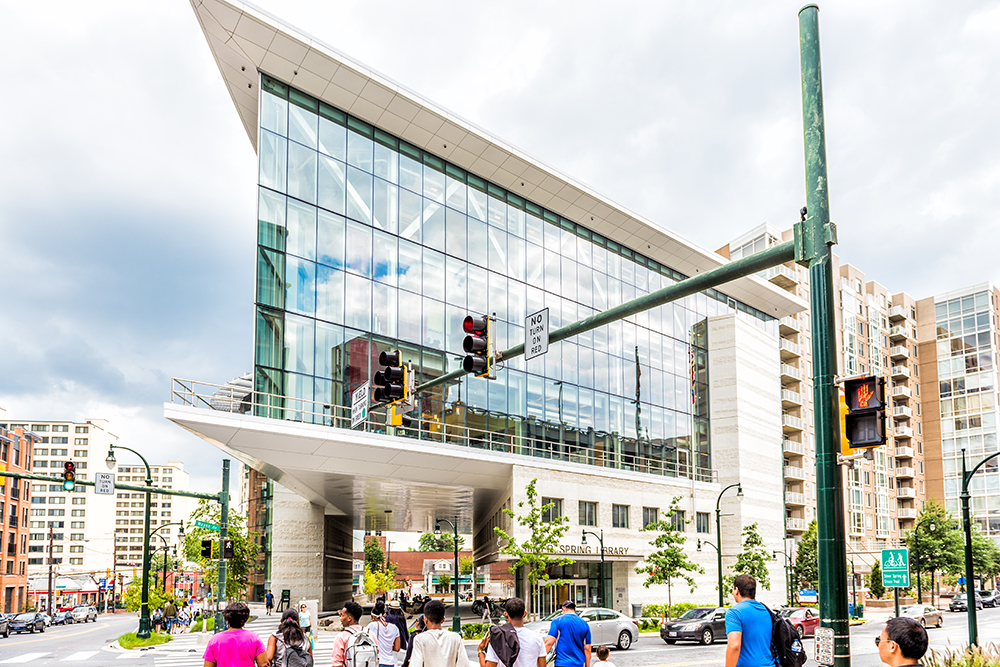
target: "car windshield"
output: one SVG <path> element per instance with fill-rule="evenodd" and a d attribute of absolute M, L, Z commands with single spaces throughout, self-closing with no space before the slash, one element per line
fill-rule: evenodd
<path fill-rule="evenodd" d="M 785 609 L 781 610 L 781 614 L 786 617 L 798 617 L 804 615 L 804 610 L 798 609 Z"/>
<path fill-rule="evenodd" d="M 703 619 L 710 615 L 714 610 L 714 608 L 697 608 L 688 610 L 678 620 Z"/>
<path fill-rule="evenodd" d="M 914 614 L 922 614 L 925 608 L 921 605 L 911 605 L 902 609 L 903 613 Z"/>
<path fill-rule="evenodd" d="M 542 621 L 552 621 L 562 614 L 562 610 L 559 609 L 542 618 Z"/>
<path fill-rule="evenodd" d="M 955 595 L 953 599 L 956 601 L 963 601 L 967 598 L 966 597 L 964 593 L 960 593 Z"/>
<path fill-rule="evenodd" d="M 36 614 L 32 613 L 21 613 L 14 618 L 17 620 L 33 620 Z"/>

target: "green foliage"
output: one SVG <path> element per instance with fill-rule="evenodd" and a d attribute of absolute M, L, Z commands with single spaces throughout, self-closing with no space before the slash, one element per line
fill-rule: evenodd
<path fill-rule="evenodd" d="M 992 540 L 982 534 L 979 522 L 973 522 L 972 536 L 973 565 L 975 574 L 987 578 L 991 578 L 1000 574 L 1000 551 Z M 964 569 L 964 550 L 963 552 L 963 571 Z"/>
<path fill-rule="evenodd" d="M 870 596 L 876 599 L 881 599 L 885 594 L 885 588 L 882 581 L 882 574 L 880 560 L 876 560 L 872 566 L 871 572 L 867 577 Z"/>
<path fill-rule="evenodd" d="M 819 580 L 817 523 L 815 518 L 811 523 L 799 542 L 795 558 L 794 573 L 795 581 L 801 586 L 812 588 L 818 585 Z"/>
<path fill-rule="evenodd" d="M 202 615 L 191 627 L 190 632 L 203 632 L 203 625 L 206 621 L 206 617 Z M 204 631 L 214 631 L 214 624 L 215 620 L 213 615 L 212 616 L 207 617 L 207 627 Z"/>
<path fill-rule="evenodd" d="M 461 626 L 462 635 L 463 639 L 482 639 L 488 632 L 491 624 L 487 623 L 469 623 Z"/>
<path fill-rule="evenodd" d="M 470 556 L 465 557 L 461 557 L 459 563 L 460 571 L 463 573 L 469 573 L 473 571 L 474 567 L 474 558 Z"/>
<path fill-rule="evenodd" d="M 365 539 L 364 547 L 365 559 L 365 570 L 380 571 L 384 569 L 385 559 L 385 554 L 379 542 L 375 537 L 370 536 Z"/>
<path fill-rule="evenodd" d="M 241 599 L 245 597 L 250 574 L 255 566 L 259 548 L 255 540 L 258 535 L 249 531 L 246 525 L 246 517 L 231 509 L 228 514 L 228 538 L 234 541 L 234 558 L 227 560 L 227 570 L 226 599 Z M 185 526 L 184 557 L 186 561 L 198 563 L 204 573 L 204 579 L 209 582 L 218 582 L 218 560 L 201 557 L 201 542 L 205 539 L 213 539 L 216 543 L 215 550 L 218 550 L 219 532 L 196 527 L 195 520 L 221 525 L 221 507 L 218 503 L 204 499 L 200 499 L 197 507 L 191 514 L 189 521 Z"/>
<path fill-rule="evenodd" d="M 127 586 L 124 594 L 123 601 L 125 609 L 132 612 L 139 612 L 141 605 L 141 580 L 137 577 Z M 148 605 L 150 612 L 162 606 L 166 603 L 167 597 L 162 595 L 159 588 L 154 586 L 150 585 L 148 595 Z"/>
<path fill-rule="evenodd" d="M 642 616 L 649 617 L 660 618 L 665 615 L 668 618 L 676 618 L 690 609 L 703 606 L 687 602 L 681 602 L 671 605 L 644 604 L 642 608 Z"/>
<path fill-rule="evenodd" d="M 124 649 L 129 650 L 138 647 L 146 647 L 164 644 L 172 640 L 172 636 L 165 633 L 154 633 L 147 639 L 140 639 L 136 636 L 136 632 L 131 632 L 123 635 L 118 638 L 118 642 Z"/>
<path fill-rule="evenodd" d="M 551 555 L 558 550 L 560 538 L 568 531 L 568 518 L 564 516 L 551 517 L 551 521 L 546 522 L 542 520 L 543 514 L 552 508 L 552 503 L 539 507 L 539 500 L 536 488 L 537 479 L 533 479 L 526 487 L 527 501 L 518 501 L 518 510 L 525 512 L 519 516 L 509 509 L 504 507 L 503 512 L 511 519 L 527 529 L 528 537 L 521 544 L 499 527 L 494 528 L 495 534 L 502 540 L 506 540 L 506 545 L 500 548 L 500 552 L 513 557 L 510 566 L 511 572 L 515 572 L 519 568 L 525 568 L 531 592 L 534 593 L 537 586 L 563 585 L 569 582 L 565 580 L 550 580 L 547 570 L 551 566 L 567 565 L 573 563 L 573 559 Z"/>
<path fill-rule="evenodd" d="M 930 650 L 923 658 L 921 664 L 925 667 L 994 667 L 1000 663 L 1000 647 L 994 644 L 983 646 L 974 646 L 971 651 L 964 648 L 960 649 Z"/>
<path fill-rule="evenodd" d="M 932 573 L 938 571 L 957 573 L 964 570 L 963 533 L 957 529 L 957 523 L 946 511 L 943 505 L 938 500 L 928 499 L 918 515 L 916 523 L 917 528 L 908 532 L 904 538 L 904 542 L 909 549 L 910 567 L 913 574 L 918 570 Z"/>
<path fill-rule="evenodd" d="M 655 531 L 656 535 L 649 543 L 655 550 L 645 557 L 644 565 L 635 568 L 635 572 L 648 575 L 643 582 L 644 587 L 666 583 L 668 587 L 668 602 L 671 595 L 670 587 L 672 579 L 680 577 L 689 585 L 691 592 L 695 591 L 696 583 L 690 573 L 704 574 L 704 569 L 692 561 L 684 548 L 686 538 L 683 533 L 677 530 L 673 518 L 682 497 L 676 495 L 672 500 L 669 508 L 665 514 L 668 518 L 652 522 L 640 530 L 648 532 Z"/>
<path fill-rule="evenodd" d="M 731 567 L 732 575 L 726 577 L 726 584 L 729 590 L 732 589 L 735 576 L 739 574 L 750 574 L 756 579 L 758 586 L 770 591 L 770 582 L 768 568 L 768 563 L 772 560 L 763 540 L 757 530 L 758 526 L 756 522 L 745 527 L 742 532 L 743 540 L 743 549 L 739 555 L 735 564 Z"/>
<path fill-rule="evenodd" d="M 418 551 L 444 551 L 449 552 L 454 551 L 454 546 L 455 538 L 453 533 L 442 533 L 439 537 L 432 533 L 424 533 L 419 537 Z M 459 535 L 458 540 L 459 551 L 463 548 L 464 538 Z"/>
<path fill-rule="evenodd" d="M 451 574 L 443 573 L 438 576 L 438 580 L 439 586 L 443 588 L 445 592 L 449 592 L 451 587 L 452 579 Z"/>
<path fill-rule="evenodd" d="M 385 593 L 398 587 L 395 578 L 395 569 L 391 567 L 389 572 L 384 572 L 381 570 L 371 570 L 366 564 L 364 572 L 364 591 L 366 595 L 372 596 L 381 593 Z"/>

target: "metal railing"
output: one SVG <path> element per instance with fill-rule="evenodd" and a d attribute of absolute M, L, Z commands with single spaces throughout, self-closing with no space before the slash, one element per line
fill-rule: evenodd
<path fill-rule="evenodd" d="M 797 466 L 784 466 L 784 477 L 788 479 L 805 480 L 805 471 L 803 467 Z"/>
<path fill-rule="evenodd" d="M 807 498 L 805 494 L 793 492 L 786 492 L 785 497 L 785 504 L 790 505 L 803 506 L 807 504 Z"/>
<path fill-rule="evenodd" d="M 801 326 L 796 316 L 786 316 L 779 319 L 780 325 L 796 331 L 801 331 Z"/>
<path fill-rule="evenodd" d="M 799 345 L 790 341 L 786 339 L 780 339 L 779 344 L 780 349 L 791 354 L 795 356 L 801 356 L 801 350 Z"/>
<path fill-rule="evenodd" d="M 891 373 L 893 377 L 910 377 L 910 372 L 906 366 L 893 366 Z"/>
<path fill-rule="evenodd" d="M 803 531 L 808 530 L 809 523 L 805 518 L 786 517 L 786 526 L 788 530 Z"/>
<path fill-rule="evenodd" d="M 788 364 L 782 363 L 780 366 L 780 371 L 782 376 L 787 376 L 795 379 L 800 381 L 802 377 L 801 371 L 797 368 Z"/>
<path fill-rule="evenodd" d="M 394 427 L 388 424 L 386 405 L 371 407 L 366 418 L 355 430 L 444 443 L 527 457 L 557 460 L 615 469 L 708 482 L 714 482 L 714 470 L 666 458 L 672 452 L 681 451 L 692 457 L 685 446 L 660 439 L 637 439 L 610 433 L 539 420 L 533 417 L 514 418 L 471 407 L 458 401 L 446 405 L 443 417 L 437 413 L 421 414 L 414 410 L 410 426 Z M 245 388 L 174 378 L 171 390 L 171 403 L 206 409 L 351 430 L 351 407 L 249 390 Z M 654 449 L 663 454 L 660 458 L 635 453 L 640 448 Z M 458 420 L 482 423 L 480 427 L 457 423 Z"/>

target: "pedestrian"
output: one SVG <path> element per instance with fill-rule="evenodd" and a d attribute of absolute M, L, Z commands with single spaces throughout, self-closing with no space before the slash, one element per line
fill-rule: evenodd
<path fill-rule="evenodd" d="M 285 667 L 285 654 L 287 650 L 294 650 L 295 647 L 312 655 L 313 651 L 312 647 L 308 645 L 305 634 L 300 625 L 298 612 L 293 609 L 288 609 L 283 612 L 280 624 L 276 631 L 269 637 L 265 656 L 273 667 Z"/>
<path fill-rule="evenodd" d="M 589 667 L 591 655 L 591 632 L 588 624 L 576 614 L 576 604 L 572 601 L 567 599 L 562 605 L 562 614 L 551 622 L 548 635 L 545 639 L 546 652 L 555 647 L 555 667 Z"/>
<path fill-rule="evenodd" d="M 414 626 L 414 630 L 408 638 L 408 645 L 402 666 L 403 667 L 409 667 L 411 660 L 413 648 L 413 643 L 416 636 L 426 630 L 424 615 L 420 614 L 415 619 Z"/>
<path fill-rule="evenodd" d="M 163 612 L 162 608 L 157 608 L 152 615 L 152 621 L 154 633 L 159 633 L 160 628 L 163 622 Z"/>
<path fill-rule="evenodd" d="M 256 633 L 245 630 L 243 626 L 248 621 L 250 614 L 248 606 L 241 602 L 232 602 L 222 612 L 229 629 L 212 636 L 207 645 L 203 658 L 205 667 L 267 667 L 268 662 L 265 656 L 266 648 Z"/>
<path fill-rule="evenodd" d="M 408 630 L 405 616 L 402 610 L 401 603 L 397 600 L 393 600 L 387 604 L 387 613 L 386 620 L 395 625 L 399 631 L 400 642 L 400 646 L 399 650 L 406 650 L 409 644 L 408 637 Z"/>
<path fill-rule="evenodd" d="M 525 604 L 522 599 L 514 597 L 505 602 L 504 615 L 509 626 L 515 630 L 518 648 L 517 658 L 509 665 L 502 661 L 495 648 L 493 639 L 494 633 L 509 632 L 502 626 L 493 626 L 479 645 L 478 656 L 480 667 L 545 667 L 547 653 L 544 640 L 538 633 L 529 630 L 524 627 Z"/>
<path fill-rule="evenodd" d="M 394 652 L 400 650 L 401 639 L 398 627 L 386 619 L 386 606 L 384 602 L 380 601 L 375 604 L 371 614 L 372 622 L 366 627 L 366 631 L 376 645 L 378 652 L 379 667 L 395 667 Z"/>
<path fill-rule="evenodd" d="M 178 610 L 173 600 L 168 600 L 164 607 L 163 613 L 164 623 L 164 628 L 167 634 L 171 634 L 173 626 L 177 618 Z"/>
<path fill-rule="evenodd" d="M 308 638 L 312 641 L 311 634 L 311 616 L 308 607 L 306 603 L 301 603 L 299 610 L 299 619 L 300 625 Z"/>
<path fill-rule="evenodd" d="M 180 632 L 182 633 L 186 632 L 190 621 L 190 614 L 187 601 L 185 601 L 178 613 L 178 620 L 177 622 L 180 628 Z"/>
<path fill-rule="evenodd" d="M 271 615 L 273 610 L 274 604 L 274 597 L 271 591 L 269 589 L 265 595 L 266 611 L 266 615 Z"/>
<path fill-rule="evenodd" d="M 607 660 L 610 654 L 610 650 L 606 645 L 601 645 L 596 648 L 596 654 L 598 658 L 597 662 L 593 663 L 592 667 L 615 667 L 612 663 Z"/>
<path fill-rule="evenodd" d="M 349 641 L 353 635 L 363 632 L 359 622 L 363 614 L 362 606 L 355 602 L 349 600 L 340 611 L 340 619 L 343 629 L 334 641 L 332 651 L 332 667 L 344 667 L 346 649 Z"/>
<path fill-rule="evenodd" d="M 457 633 L 443 629 L 442 625 L 445 615 L 445 608 L 441 601 L 432 599 L 424 605 L 424 618 L 427 629 L 412 639 L 414 646 L 412 653 L 410 667 L 469 667 L 470 663 L 461 636 Z"/>
<path fill-rule="evenodd" d="M 769 610 L 761 603 L 756 600 L 756 581 L 752 575 L 741 574 L 735 577 L 732 595 L 737 604 L 728 610 L 725 617 L 725 625 L 727 636 L 725 667 L 777 667 L 776 660 L 771 648 L 773 620 Z"/>
<path fill-rule="evenodd" d="M 875 641 L 878 648 L 879 657 L 883 663 L 892 667 L 898 667 L 902 665 L 921 665 L 920 661 L 928 647 L 928 636 L 926 630 L 916 619 L 908 617 L 897 617 L 889 620 Z"/>

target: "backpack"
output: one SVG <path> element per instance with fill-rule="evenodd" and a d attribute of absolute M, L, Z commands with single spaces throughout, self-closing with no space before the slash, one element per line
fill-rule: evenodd
<path fill-rule="evenodd" d="M 365 632 L 346 629 L 352 635 L 348 641 L 345 651 L 344 667 L 379 667 L 377 647 L 371 637 Z"/>
<path fill-rule="evenodd" d="M 764 605 L 772 619 L 772 626 L 771 649 L 779 667 L 802 667 L 808 656 L 803 647 L 797 631 L 792 623 L 785 617 L 772 611 Z"/>
<path fill-rule="evenodd" d="M 292 646 L 286 644 L 284 650 L 282 667 L 313 667 L 314 662 L 313 657 L 302 645 L 296 645 Z"/>
<path fill-rule="evenodd" d="M 509 666 L 513 665 L 517 658 L 520 650 L 519 641 L 515 628 L 509 624 L 505 624 L 499 626 L 491 625 L 489 631 L 490 636 L 489 644 L 497 655 L 501 664 Z"/>

